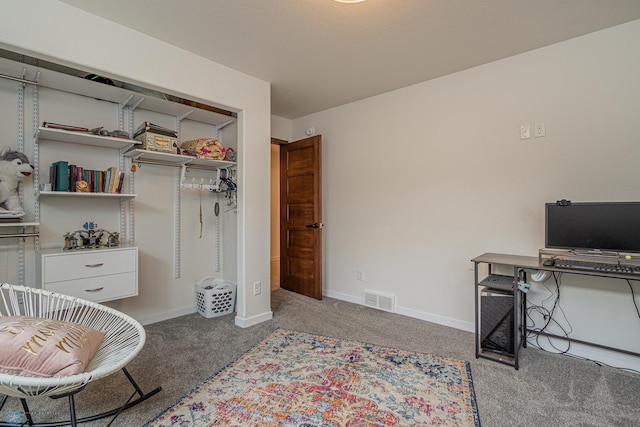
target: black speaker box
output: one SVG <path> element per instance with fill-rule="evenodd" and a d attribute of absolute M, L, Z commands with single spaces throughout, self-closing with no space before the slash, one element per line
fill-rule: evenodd
<path fill-rule="evenodd" d="M 480 335 L 481 337 L 480 346 L 483 351 L 490 351 L 510 356 L 514 355 L 515 348 L 514 337 L 514 308 L 513 293 L 490 288 L 484 288 L 481 293 L 481 316 Z"/>

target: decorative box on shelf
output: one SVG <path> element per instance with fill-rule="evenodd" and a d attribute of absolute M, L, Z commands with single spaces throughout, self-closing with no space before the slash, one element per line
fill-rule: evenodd
<path fill-rule="evenodd" d="M 178 136 L 176 131 L 145 121 L 137 129 L 134 135 L 134 138 L 142 143 L 142 148 L 146 150 L 177 154 Z"/>
<path fill-rule="evenodd" d="M 147 150 L 175 154 L 177 151 L 178 141 L 175 137 L 149 132 L 145 132 L 135 137 L 136 140 L 141 142 L 143 144 L 139 147 Z"/>

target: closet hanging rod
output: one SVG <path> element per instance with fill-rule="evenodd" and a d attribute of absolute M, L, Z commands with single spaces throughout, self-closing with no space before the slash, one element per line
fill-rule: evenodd
<path fill-rule="evenodd" d="M 20 82 L 24 84 L 30 84 L 38 86 L 36 85 L 40 84 L 36 81 L 32 81 L 7 75 L 3 74 L 0 74 L 0 78 L 2 78 L 15 81 Z"/>
<path fill-rule="evenodd" d="M 15 234 L 0 234 L 0 238 L 12 238 L 19 237 L 17 238 L 24 237 L 38 237 L 39 235 L 39 233 L 19 233 Z"/>
<path fill-rule="evenodd" d="M 208 170 L 227 169 L 214 166 L 209 167 L 209 166 L 204 165 L 186 164 L 170 162 L 165 162 L 153 160 L 141 159 L 136 159 L 132 162 L 140 164 L 147 164 L 165 166 L 182 167 L 183 165 L 190 169 Z"/>

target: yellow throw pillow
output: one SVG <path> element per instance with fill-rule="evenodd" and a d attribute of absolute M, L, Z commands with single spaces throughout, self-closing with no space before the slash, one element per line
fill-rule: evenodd
<path fill-rule="evenodd" d="M 105 333 L 80 324 L 49 319 L 20 316 L 5 316 L 0 318 L 0 372 L 25 376 L 41 376 L 45 377 L 66 376 L 82 373 L 104 339 Z"/>

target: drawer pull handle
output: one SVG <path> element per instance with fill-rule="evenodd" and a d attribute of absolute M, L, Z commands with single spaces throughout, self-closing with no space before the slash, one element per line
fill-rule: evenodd
<path fill-rule="evenodd" d="M 97 288 L 91 289 L 85 289 L 86 292 L 98 292 L 104 289 L 104 287 L 102 286 Z"/>
<path fill-rule="evenodd" d="M 91 267 L 89 268 L 99 267 L 105 264 L 102 262 L 99 263 L 93 264 L 85 264 L 85 267 Z"/>

